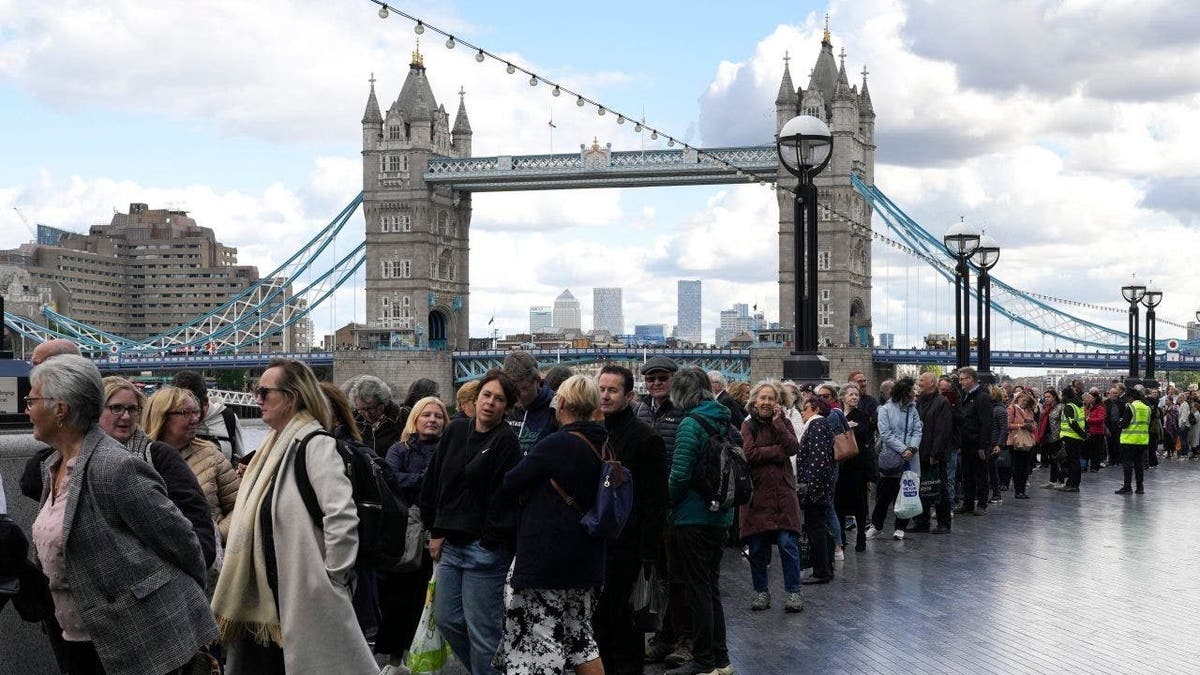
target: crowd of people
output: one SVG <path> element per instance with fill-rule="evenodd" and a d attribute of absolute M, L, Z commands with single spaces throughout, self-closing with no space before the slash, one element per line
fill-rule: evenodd
<path fill-rule="evenodd" d="M 830 582 L 851 538 L 860 553 L 891 524 L 894 540 L 916 533 L 951 534 L 954 516 L 983 515 L 1005 495 L 1028 500 L 1033 471 L 1048 471 L 1045 487 L 1075 494 L 1105 467 L 1123 467 L 1120 494 L 1145 492 L 1145 470 L 1163 457 L 1196 458 L 1200 437 L 1198 393 L 1123 387 L 1085 391 L 1079 380 L 1059 391 L 982 383 L 974 369 L 882 382 L 874 397 L 863 372 L 852 372 L 847 383 L 737 382 L 657 355 L 644 360 L 638 373 L 610 363 L 593 378 L 558 367 L 543 374 L 532 355 L 516 350 L 496 369 L 444 399 L 431 379 L 412 382 L 403 401 L 378 377 L 364 374 L 335 387 L 296 359 L 271 360 L 253 391 L 269 433 L 257 449 L 244 448 L 236 419 L 207 399 L 203 378 L 187 372 L 148 398 L 124 378 L 104 377 L 68 343 L 54 341 L 36 350 L 27 407 L 37 440 L 49 446 L 30 461 L 21 490 L 42 505 L 30 533 L 53 610 L 41 619 L 61 670 L 73 674 L 186 673 L 200 663 L 222 664 L 226 673 L 373 673 L 402 674 L 434 579 L 432 618 L 454 655 L 471 673 L 638 673 L 658 662 L 673 675 L 732 674 L 721 593 L 721 559 L 731 546 L 747 558 L 753 595 L 745 601 L 757 613 L 773 607 L 769 569 L 777 551 L 785 612 L 804 611 L 804 586 Z M 359 562 L 358 514 L 340 443 L 369 452 L 424 538 L 416 563 L 401 570 L 368 569 Z M 592 537 L 579 521 L 596 503 L 598 482 L 609 458 L 628 469 L 634 485 L 630 516 L 616 538 Z M 698 478 L 721 438 L 740 448 L 754 488 L 747 502 L 733 507 L 709 498 Z M 648 624 L 631 603 L 632 591 L 648 579 L 662 579 L 662 609 Z M 893 517 L 906 470 L 920 476 L 920 511 Z"/>

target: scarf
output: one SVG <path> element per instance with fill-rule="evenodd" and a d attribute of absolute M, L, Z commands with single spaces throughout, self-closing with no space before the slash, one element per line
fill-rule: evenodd
<path fill-rule="evenodd" d="M 244 631 L 258 643 L 265 645 L 272 643 L 282 646 L 283 641 L 276 599 L 269 585 L 264 550 L 264 538 L 259 526 L 259 515 L 266 504 L 265 500 L 274 485 L 288 449 L 296 439 L 297 430 L 314 421 L 312 416 L 303 411 L 296 414 L 281 431 L 270 433 L 255 454 L 244 475 L 231 519 L 222 568 L 212 599 L 212 610 L 217 622 L 221 641 L 229 645 Z"/>
<path fill-rule="evenodd" d="M 140 426 L 135 426 L 132 435 L 124 444 L 127 449 L 148 463 L 153 464 L 149 450 L 149 447 L 152 441 L 145 433 Z"/>

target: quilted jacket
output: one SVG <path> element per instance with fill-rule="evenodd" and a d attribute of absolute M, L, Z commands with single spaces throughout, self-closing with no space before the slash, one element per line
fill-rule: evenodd
<path fill-rule="evenodd" d="M 240 484 L 240 478 L 230 463 L 214 443 L 195 438 L 190 444 L 180 451 L 195 476 L 203 492 L 219 531 L 222 541 L 226 541 L 229 525 L 228 516 L 232 514 Z"/>

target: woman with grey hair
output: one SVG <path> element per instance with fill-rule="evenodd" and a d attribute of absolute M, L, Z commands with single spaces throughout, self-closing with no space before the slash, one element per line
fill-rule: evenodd
<path fill-rule="evenodd" d="M 30 377 L 31 389 L 25 401 L 36 439 L 54 448 L 43 464 L 42 506 L 32 528 L 39 563 L 48 578 L 63 641 L 68 674 L 105 672 L 114 675 L 173 672 L 191 661 L 218 633 L 205 594 L 205 561 L 191 524 L 168 498 L 164 484 L 151 465 L 139 459 L 97 426 L 105 399 L 101 376 L 92 361 L 76 355 L 59 355 L 35 367 Z"/>
<path fill-rule="evenodd" d="M 688 608 L 692 621 L 692 660 L 671 673 L 707 673 L 717 669 L 727 669 L 730 664 L 726 640 L 726 627 L 719 585 L 720 562 L 725 533 L 733 521 L 733 509 L 711 509 L 704 495 L 699 492 L 693 479 L 697 463 L 703 461 L 708 449 L 710 436 L 725 433 L 729 423 L 729 410 L 715 400 L 708 376 L 700 368 L 688 367 L 677 371 L 672 378 L 669 396 L 671 403 L 684 414 L 678 426 L 668 484 L 672 525 L 680 547 Z"/>
<path fill-rule="evenodd" d="M 405 425 L 407 414 L 394 402 L 391 388 L 380 378 L 369 375 L 363 375 L 358 377 L 353 389 L 349 397 L 354 407 L 356 421 L 362 436 L 361 443 L 370 448 L 381 458 L 386 457 L 387 450 L 398 441 Z"/>

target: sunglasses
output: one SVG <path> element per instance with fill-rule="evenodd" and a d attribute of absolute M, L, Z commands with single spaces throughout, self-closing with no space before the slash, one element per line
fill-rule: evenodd
<path fill-rule="evenodd" d="M 647 383 L 654 382 L 666 382 L 670 380 L 671 376 L 666 374 L 661 375 L 648 375 L 643 377 Z"/>
<path fill-rule="evenodd" d="M 169 411 L 165 414 L 172 416 L 183 416 L 191 418 L 198 418 L 202 415 L 200 410 L 175 410 L 173 411 Z"/>
<path fill-rule="evenodd" d="M 266 398 L 270 392 L 274 391 L 282 393 L 284 390 L 278 388 L 262 386 L 258 386 L 253 390 L 254 398 L 261 400 Z"/>

